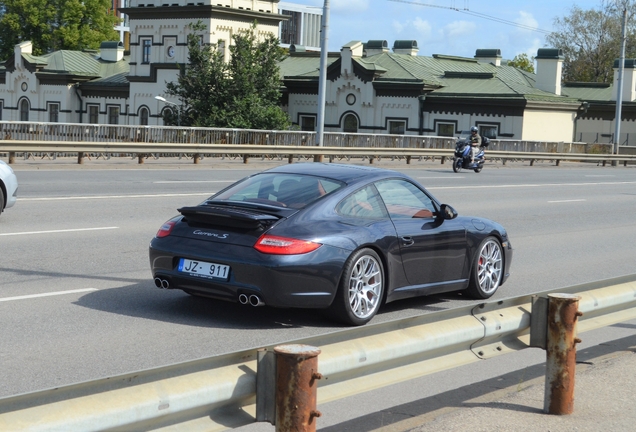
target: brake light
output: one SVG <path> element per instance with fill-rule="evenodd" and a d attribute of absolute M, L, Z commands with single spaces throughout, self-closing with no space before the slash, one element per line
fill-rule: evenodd
<path fill-rule="evenodd" d="M 254 246 L 255 249 L 262 253 L 278 255 L 288 255 L 303 254 L 311 252 L 319 248 L 322 244 L 309 241 L 291 238 L 268 235 L 265 234 L 260 237 Z"/>
<path fill-rule="evenodd" d="M 158 231 L 156 235 L 157 238 L 161 238 L 166 237 L 169 235 L 176 224 L 177 223 L 173 221 L 169 221 L 165 223 L 164 223 Z"/>

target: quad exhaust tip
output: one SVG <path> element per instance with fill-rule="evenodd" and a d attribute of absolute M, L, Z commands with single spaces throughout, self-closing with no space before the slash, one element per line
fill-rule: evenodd
<path fill-rule="evenodd" d="M 163 289 L 169 289 L 170 285 L 169 281 L 165 279 L 162 279 L 158 277 L 157 276 L 154 280 L 156 287 Z"/>
<path fill-rule="evenodd" d="M 265 304 L 258 296 L 253 294 L 248 296 L 247 294 L 241 294 L 238 296 L 238 300 L 240 304 L 245 305 L 249 304 L 252 306 L 256 307 L 260 306 L 264 306 Z"/>
<path fill-rule="evenodd" d="M 266 304 L 256 295 L 250 295 L 249 297 L 249 301 L 250 305 L 255 306 L 253 307 L 263 306 Z"/>

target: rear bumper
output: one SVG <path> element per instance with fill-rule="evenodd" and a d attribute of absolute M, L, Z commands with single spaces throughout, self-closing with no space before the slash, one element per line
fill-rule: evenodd
<path fill-rule="evenodd" d="M 325 308 L 331 304 L 336 293 L 342 269 L 349 253 L 344 250 L 324 245 L 315 251 L 308 254 L 288 256 L 265 255 L 251 248 L 241 246 L 223 245 L 222 253 L 201 253 L 204 248 L 192 248 L 197 242 L 182 242 L 163 239 L 154 239 L 151 243 L 149 251 L 150 264 L 153 278 L 159 278 L 167 281 L 171 289 L 180 289 L 200 295 L 234 302 L 238 302 L 241 294 L 258 296 L 265 305 L 276 307 Z M 228 265 L 231 267 L 228 281 L 191 276 L 177 271 L 180 257 Z M 210 242 L 202 242 L 210 252 Z"/>

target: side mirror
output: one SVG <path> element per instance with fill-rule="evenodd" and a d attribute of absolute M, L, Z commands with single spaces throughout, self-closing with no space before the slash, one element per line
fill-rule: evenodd
<path fill-rule="evenodd" d="M 440 207 L 440 218 L 443 220 L 450 220 L 455 218 L 459 215 L 458 214 L 455 209 L 451 206 L 446 204 L 442 204 Z"/>

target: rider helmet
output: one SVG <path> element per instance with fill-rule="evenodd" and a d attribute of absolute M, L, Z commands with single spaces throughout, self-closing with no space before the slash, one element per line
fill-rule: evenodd
<path fill-rule="evenodd" d="M 472 126 L 470 129 L 471 133 L 475 133 L 478 132 L 478 128 L 476 126 Z"/>

